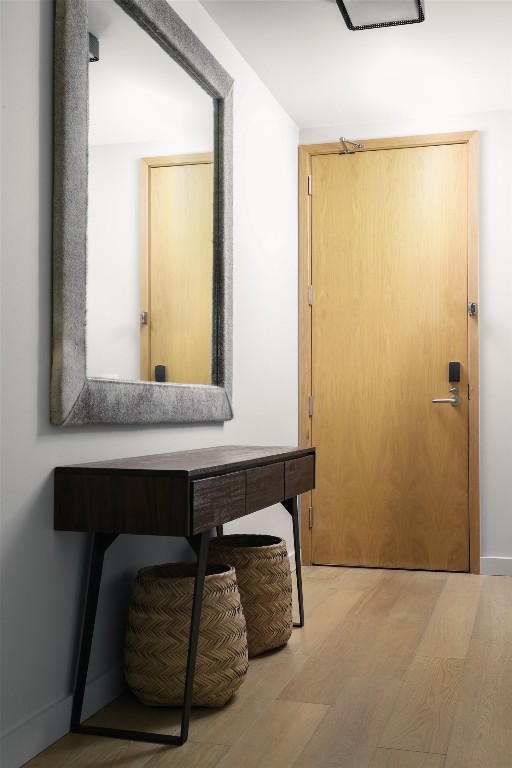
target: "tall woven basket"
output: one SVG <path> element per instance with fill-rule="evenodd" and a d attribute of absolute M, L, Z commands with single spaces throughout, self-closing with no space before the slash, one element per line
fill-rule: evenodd
<path fill-rule="evenodd" d="M 263 652 L 286 644 L 292 632 L 292 587 L 289 560 L 284 540 L 270 535 L 244 534 L 233 534 L 214 538 L 210 540 L 209 562 L 229 564 L 236 569 L 237 580 L 246 621 L 249 658 Z"/>
<path fill-rule="evenodd" d="M 124 653 L 125 678 L 132 692 L 144 704 L 159 706 L 181 705 L 183 701 L 194 584 L 196 565 L 187 563 L 170 563 L 141 569 L 137 575 L 128 614 Z M 248 669 L 246 622 L 243 614 L 234 568 L 227 566 L 208 565 L 205 579 L 192 702 L 194 706 L 219 707 L 225 704 L 240 686 Z"/>

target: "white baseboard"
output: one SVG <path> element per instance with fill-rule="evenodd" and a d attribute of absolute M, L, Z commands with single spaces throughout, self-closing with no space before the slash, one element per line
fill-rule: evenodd
<path fill-rule="evenodd" d="M 69 731 L 72 703 L 72 695 L 51 705 L 14 728 L 2 735 L 1 753 L 0 764 L 3 768 L 18 768 L 59 739 Z M 89 683 L 86 688 L 82 718 L 87 718 L 121 694 L 126 689 L 121 664 L 115 668 Z"/>
<path fill-rule="evenodd" d="M 480 557 L 480 573 L 483 575 L 497 575 L 512 576 L 512 557 Z"/>

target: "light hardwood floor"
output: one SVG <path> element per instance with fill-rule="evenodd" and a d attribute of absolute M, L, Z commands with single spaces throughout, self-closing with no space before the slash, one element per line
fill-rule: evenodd
<path fill-rule="evenodd" d="M 25 765 L 29 768 L 297 768 L 512 768 L 512 578 L 456 574 L 313 567 L 304 569 L 306 627 L 294 630 L 289 643 L 282 649 L 251 660 L 247 679 L 229 704 L 220 710 L 193 710 L 188 744 L 177 748 L 73 734 L 69 734 Z M 92 717 L 91 723 L 175 733 L 179 731 L 179 710 L 143 707 L 127 694 Z"/>

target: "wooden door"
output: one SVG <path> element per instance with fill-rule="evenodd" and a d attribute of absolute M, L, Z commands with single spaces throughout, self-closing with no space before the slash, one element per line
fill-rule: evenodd
<path fill-rule="evenodd" d="M 141 311 L 147 311 L 147 324 L 141 326 L 141 378 L 155 381 L 155 366 L 165 365 L 165 381 L 179 383 L 212 384 L 213 228 L 213 159 L 211 155 L 143 159 L 142 189 L 147 191 L 143 196 L 142 214 Z"/>
<path fill-rule="evenodd" d="M 317 450 L 317 482 L 313 497 L 312 562 L 319 563 L 469 571 L 468 380 L 468 153 L 464 143 L 367 151 L 349 155 L 325 154 L 311 157 L 311 277 L 314 293 L 311 315 L 311 391 L 313 398 L 311 441 Z M 449 382 L 448 361 L 461 362 L 460 382 Z M 432 404 L 433 398 L 460 397 L 460 405 Z"/>

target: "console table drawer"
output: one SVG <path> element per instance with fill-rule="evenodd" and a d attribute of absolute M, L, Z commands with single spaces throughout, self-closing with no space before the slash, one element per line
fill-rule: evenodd
<path fill-rule="evenodd" d="M 192 505 L 194 512 L 192 523 L 192 533 L 198 533 L 208 528 L 216 527 L 246 514 L 246 472 L 243 471 L 192 482 Z"/>
<path fill-rule="evenodd" d="M 248 514 L 273 504 L 281 502 L 284 497 L 284 461 L 270 465 L 248 470 L 247 475 L 246 514 Z"/>
<path fill-rule="evenodd" d="M 309 455 L 304 457 L 290 460 L 285 462 L 285 496 L 287 499 L 305 492 L 314 488 L 315 468 L 315 462 L 314 455 Z"/>

